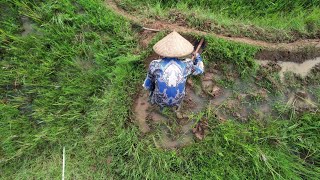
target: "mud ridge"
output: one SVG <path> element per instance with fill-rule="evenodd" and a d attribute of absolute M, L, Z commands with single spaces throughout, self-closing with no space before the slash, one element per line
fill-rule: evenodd
<path fill-rule="evenodd" d="M 106 0 L 105 5 L 118 14 L 124 17 L 137 24 L 141 25 L 141 27 L 146 27 L 154 29 L 165 30 L 175 30 L 181 33 L 193 33 L 201 35 L 213 35 L 219 38 L 235 42 L 244 43 L 249 45 L 258 46 L 262 48 L 262 50 L 256 54 L 256 59 L 277 61 L 280 59 L 284 61 L 302 62 L 308 59 L 311 59 L 320 56 L 320 39 L 304 39 L 289 43 L 273 43 L 242 37 L 230 37 L 210 32 L 206 32 L 183 26 L 179 24 L 171 23 L 164 21 L 148 19 L 145 18 L 141 19 L 128 13 L 124 10 L 118 7 L 114 0 Z"/>

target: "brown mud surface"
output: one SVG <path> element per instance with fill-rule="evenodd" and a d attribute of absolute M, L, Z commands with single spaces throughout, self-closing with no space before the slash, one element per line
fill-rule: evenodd
<path fill-rule="evenodd" d="M 114 0 L 106 0 L 105 5 L 115 12 L 128 19 L 139 26 L 144 27 L 161 30 L 161 31 L 166 30 L 171 31 L 175 30 L 182 33 L 193 33 L 201 35 L 213 35 L 219 38 L 223 39 L 247 44 L 262 47 L 261 51 L 257 53 L 256 58 L 259 59 L 266 59 L 276 61 L 280 60 L 285 61 L 302 62 L 308 59 L 314 58 L 319 56 L 320 52 L 320 39 L 304 39 L 289 43 L 272 43 L 258 40 L 254 40 L 249 38 L 243 37 L 231 37 L 219 34 L 204 32 L 206 31 L 201 31 L 188 27 L 183 23 L 183 19 L 180 18 L 178 22 L 171 23 L 166 21 L 156 20 L 143 18 L 141 19 L 128 13 L 124 10 L 118 7 Z M 148 36 L 149 37 L 145 39 L 152 38 Z"/>

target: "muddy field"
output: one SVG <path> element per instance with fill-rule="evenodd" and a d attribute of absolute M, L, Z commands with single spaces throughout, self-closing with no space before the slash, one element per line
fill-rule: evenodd
<path fill-rule="evenodd" d="M 155 146 L 167 149 L 178 148 L 205 138 L 206 132 L 208 128 L 207 117 L 214 116 L 216 120 L 222 123 L 229 120 L 236 121 L 245 122 L 251 119 L 262 121 L 269 118 L 278 119 L 289 117 L 293 113 L 297 113 L 309 111 L 313 112 L 319 110 L 319 97 L 316 92 L 319 87 L 320 59 L 318 58 L 306 61 L 301 64 L 293 62 L 277 62 L 256 60 L 260 67 L 256 75 L 246 79 L 239 78 L 236 73 L 228 72 L 222 69 L 232 69 L 232 65 L 221 63 L 209 63 L 206 67 L 205 73 L 199 77 L 193 77 L 188 79 L 186 89 L 186 96 L 183 103 L 181 114 L 176 114 L 174 109 L 166 109 L 161 113 L 156 105 L 151 106 L 148 101 L 148 92 L 145 90 L 141 90 L 134 104 L 134 111 L 136 122 L 141 132 L 145 135 L 155 135 L 156 139 L 154 140 Z M 146 63 L 149 63 L 151 59 L 158 59 L 157 55 L 153 54 L 148 58 Z"/>

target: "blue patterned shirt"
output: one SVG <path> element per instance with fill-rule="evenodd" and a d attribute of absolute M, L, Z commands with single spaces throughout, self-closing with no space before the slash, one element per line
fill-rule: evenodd
<path fill-rule="evenodd" d="M 204 68 L 201 56 L 197 54 L 195 61 L 188 59 L 182 61 L 177 58 L 165 58 L 157 60 L 154 60 L 150 63 L 148 73 L 143 85 L 145 89 L 150 90 L 150 100 L 152 104 L 157 104 L 161 107 L 168 106 L 178 106 L 182 101 L 185 95 L 185 86 L 188 75 L 196 75 L 204 73 Z"/>

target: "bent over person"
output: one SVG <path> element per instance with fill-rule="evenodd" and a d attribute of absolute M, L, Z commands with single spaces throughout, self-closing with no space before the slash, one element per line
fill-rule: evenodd
<path fill-rule="evenodd" d="M 162 59 L 154 60 L 150 63 L 148 71 L 147 76 L 143 84 L 144 88 L 150 91 L 150 100 L 151 104 L 155 104 L 159 105 L 161 110 L 166 106 L 170 107 L 177 106 L 179 111 L 182 102 L 185 95 L 185 88 L 188 75 L 196 75 L 204 73 L 204 67 L 201 56 L 197 53 L 194 61 L 191 59 L 187 59 L 183 61 L 179 59 L 186 56 L 191 54 L 194 49 L 193 45 L 179 34 L 174 31 L 155 44 L 153 47 L 154 51 L 163 58 Z"/>

